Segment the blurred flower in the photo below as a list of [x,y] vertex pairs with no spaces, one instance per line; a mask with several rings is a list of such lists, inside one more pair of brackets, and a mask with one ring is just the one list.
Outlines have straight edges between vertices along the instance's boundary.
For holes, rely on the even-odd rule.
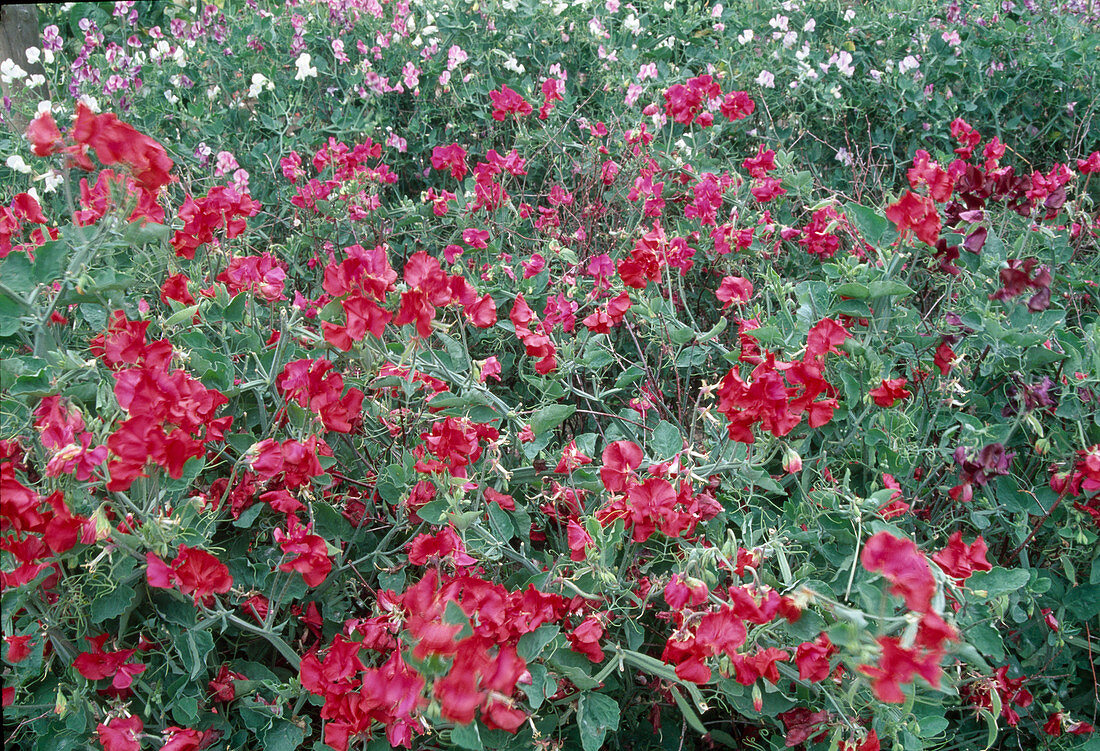
[[31,168],[19,154],[13,154],[7,158],[5,163],[7,167],[23,174],[31,174]]
[[295,63],[297,68],[297,72],[295,76],[295,80],[304,80],[308,77],[317,77],[318,73],[316,67],[311,67],[311,56],[307,53],[302,53],[297,59]]

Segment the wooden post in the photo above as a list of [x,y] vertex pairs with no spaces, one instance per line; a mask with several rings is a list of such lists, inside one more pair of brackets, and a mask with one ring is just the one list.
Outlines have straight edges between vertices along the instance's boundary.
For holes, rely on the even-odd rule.
[[[42,46],[37,6],[32,4],[16,4],[0,7],[0,62],[9,58],[29,74],[43,74],[41,63],[29,64],[26,59],[26,48]],[[26,113],[38,103],[38,92],[27,87],[25,80],[8,83],[0,82],[3,96],[10,99],[11,109],[0,107],[0,119],[10,129],[22,135],[29,123]]]

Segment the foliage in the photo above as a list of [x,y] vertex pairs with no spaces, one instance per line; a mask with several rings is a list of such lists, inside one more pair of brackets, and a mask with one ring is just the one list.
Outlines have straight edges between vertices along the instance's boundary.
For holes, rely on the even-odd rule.
[[948,8],[931,20],[905,8],[719,6],[514,3],[227,4],[196,9],[155,3],[77,4],[47,24],[40,52],[51,96],[24,136],[6,140],[11,191],[0,210],[0,459],[6,743],[22,749],[106,748],[584,748],[1093,748],[1097,705],[1093,628],[1100,616],[1100,453],[1097,186],[1095,63],[1080,51],[1098,40],[1088,9]]

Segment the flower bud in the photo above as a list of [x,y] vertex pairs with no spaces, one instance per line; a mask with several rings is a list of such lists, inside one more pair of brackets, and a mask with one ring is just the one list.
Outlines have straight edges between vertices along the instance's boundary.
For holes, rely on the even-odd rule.
[[802,459],[800,455],[790,447],[786,447],[784,452],[783,465],[784,470],[789,474],[795,474],[801,471],[802,467]]

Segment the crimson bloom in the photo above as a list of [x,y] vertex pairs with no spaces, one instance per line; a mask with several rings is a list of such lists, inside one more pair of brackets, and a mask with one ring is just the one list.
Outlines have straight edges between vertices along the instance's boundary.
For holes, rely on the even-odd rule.
[[102,723],[97,726],[97,733],[101,744],[106,751],[140,751],[140,743],[139,738],[143,729],[143,724],[140,718],[136,716],[125,718],[112,718],[106,723]]
[[932,559],[950,576],[960,582],[968,578],[976,571],[989,571],[993,568],[986,558],[987,546],[980,534],[971,545],[963,543],[961,531],[956,531],[950,536],[948,546],[943,550],[933,554]]
[[493,119],[497,121],[503,121],[508,114],[513,114],[517,118],[531,114],[533,110],[532,105],[523,99],[521,95],[507,86],[502,84],[499,90],[490,91],[489,95],[494,107],[492,114]]
[[830,672],[830,657],[838,651],[826,633],[822,632],[814,641],[801,643],[796,650],[795,661],[799,671],[799,679],[814,682],[818,682],[827,678]]
[[328,555],[327,544],[321,536],[310,534],[311,525],[302,526],[296,516],[289,516],[286,530],[274,529],[273,536],[285,555],[295,555],[291,559],[280,564],[279,569],[283,571],[296,571],[302,574],[306,584],[311,587],[319,586],[326,578],[332,568],[332,562]]
[[899,234],[903,234],[908,230],[912,230],[918,239],[930,245],[935,245],[939,237],[941,222],[932,199],[918,195],[910,191],[907,192],[896,202],[888,206],[886,210],[886,217],[897,226]]
[[102,647],[109,637],[107,633],[85,639],[92,645],[92,651],[79,654],[73,663],[73,667],[84,677],[90,680],[100,680],[112,677],[112,688],[119,690],[125,690],[130,688],[134,677],[142,673],[146,668],[145,664],[128,661],[135,653],[137,649],[131,649],[106,652]]
[[913,394],[905,388],[907,381],[905,378],[894,378],[896,379],[882,380],[881,385],[869,392],[875,404],[881,407],[888,408],[893,406],[896,401],[910,397]]
[[151,552],[147,553],[147,579],[150,586],[158,588],[176,588],[185,595],[192,595],[196,604],[201,600],[205,603],[211,602],[214,594],[225,594],[232,588],[233,581],[227,567],[211,554],[203,550],[180,544],[179,553],[170,565]]
[[925,613],[931,609],[931,599],[935,590],[935,581],[926,558],[912,541],[900,539],[884,531],[875,534],[865,544],[861,557],[862,566],[869,571],[882,573],[891,583],[891,592],[904,597],[907,605],[913,611]]

